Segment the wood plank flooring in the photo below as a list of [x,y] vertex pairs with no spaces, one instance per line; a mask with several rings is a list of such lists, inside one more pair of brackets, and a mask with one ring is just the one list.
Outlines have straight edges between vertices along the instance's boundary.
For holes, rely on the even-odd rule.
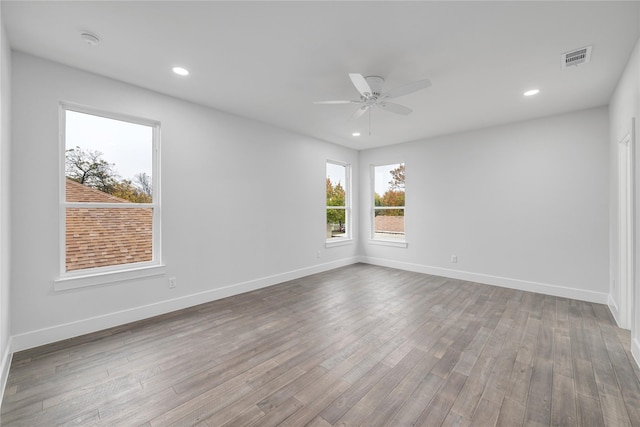
[[630,333],[616,327],[606,306],[362,264],[357,264],[147,320],[15,354],[0,412],[2,426],[303,426],[580,426],[640,426],[640,374],[629,353]]

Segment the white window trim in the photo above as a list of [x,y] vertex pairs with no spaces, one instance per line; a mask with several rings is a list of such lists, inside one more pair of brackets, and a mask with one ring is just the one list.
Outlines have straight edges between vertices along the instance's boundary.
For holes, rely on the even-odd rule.
[[352,219],[352,210],[351,205],[352,196],[351,179],[352,169],[350,164],[344,162],[332,160],[327,160],[325,163],[325,173],[326,171],[326,164],[329,163],[336,165],[345,167],[345,206],[326,206],[326,191],[325,194],[325,220],[327,209],[344,209],[346,213],[345,218],[346,236],[335,238],[326,238],[325,248],[329,248],[346,245],[353,244]]
[[[137,264],[124,264],[127,266],[136,266],[135,268],[119,269],[112,269],[112,267],[108,267],[109,271],[97,272],[93,268],[91,274],[74,275],[68,274],[53,281],[53,289],[56,291],[62,291],[92,286],[109,284],[136,279],[142,279],[157,276],[164,276],[166,272],[165,265],[157,265],[141,266],[142,262]],[[81,273],[87,270],[80,270]]]
[[370,213],[370,235],[368,241],[369,244],[403,248],[408,248],[408,243],[406,240],[406,221],[405,224],[405,236],[403,240],[396,240],[377,238],[375,236],[375,211],[378,210],[402,209],[406,214],[406,198],[405,201],[405,206],[400,207],[394,206],[375,206],[375,168],[381,166],[386,166],[396,164],[405,164],[406,169],[406,163],[401,161],[396,163],[394,162],[383,164],[370,164],[370,187],[371,191],[370,196],[370,202],[372,207]]
[[351,237],[342,237],[331,240],[327,240],[325,244],[324,245],[325,248],[334,248],[337,246],[341,246],[352,245],[353,243],[353,238]]
[[[53,282],[54,290],[59,291],[118,282],[128,280],[161,275],[165,274],[161,253],[161,214],[160,189],[161,185],[160,156],[160,122],[153,120],[122,114],[114,113],[68,102],[61,102],[59,106],[59,235],[60,248],[59,275]],[[66,202],[66,111],[72,111],[152,127],[152,174],[153,186],[152,203],[92,203]],[[152,208],[152,260],[150,261],[71,271],[66,272],[66,209],[78,207],[95,208]]]
[[398,241],[379,239],[375,239],[371,238],[368,242],[370,244],[376,245],[393,247],[406,248],[408,247],[408,242],[404,241]]

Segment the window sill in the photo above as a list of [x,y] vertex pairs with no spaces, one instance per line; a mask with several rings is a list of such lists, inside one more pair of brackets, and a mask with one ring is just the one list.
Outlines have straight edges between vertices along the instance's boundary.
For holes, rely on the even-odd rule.
[[105,272],[83,275],[61,277],[53,281],[53,287],[54,291],[63,291],[80,288],[107,284],[130,280],[164,275],[166,269],[164,265],[149,266],[134,268],[123,270]]
[[324,247],[328,248],[341,246],[353,244],[353,239],[351,238],[340,238],[342,239],[337,239],[327,240]]
[[394,247],[404,248],[408,248],[408,243],[405,241],[382,240],[380,240],[382,239],[369,239],[369,244]]

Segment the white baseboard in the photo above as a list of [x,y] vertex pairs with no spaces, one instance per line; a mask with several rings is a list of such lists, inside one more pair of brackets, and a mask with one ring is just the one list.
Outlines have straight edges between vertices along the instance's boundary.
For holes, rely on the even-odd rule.
[[610,311],[618,327],[621,327],[619,308],[618,308],[617,304],[611,295],[609,293],[607,304]]
[[458,279],[491,285],[604,304],[608,305],[614,314],[615,304],[608,294],[572,288],[502,277],[442,268],[364,256],[358,256],[327,263],[320,264],[207,291],[104,315],[79,320],[12,336],[12,345],[9,349],[10,352],[16,352],[124,324],[140,320],[262,288],[317,273],[326,271],[360,262],[410,271]]
[[10,336],[4,353],[2,356],[0,368],[0,403],[3,399],[6,386],[13,355],[12,350],[12,339]]
[[361,257],[361,262],[370,264],[445,277],[514,289],[579,300],[603,304],[607,304],[608,300],[608,294],[561,286],[490,275],[462,271],[385,259],[366,257]]
[[78,320],[70,323],[58,325],[13,336],[11,351],[16,352],[55,342],[121,325],[205,303],[303,277],[360,262],[360,257],[352,257],[337,261],[316,265],[253,280],[186,296],[95,317]]

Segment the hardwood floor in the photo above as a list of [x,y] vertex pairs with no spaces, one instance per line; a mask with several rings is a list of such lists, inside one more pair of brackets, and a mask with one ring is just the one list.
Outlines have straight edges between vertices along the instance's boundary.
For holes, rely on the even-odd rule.
[[107,426],[269,426],[273,425],[304,426],[409,426],[640,426],[640,374],[629,353],[629,333],[616,327],[606,306],[367,265],[358,264],[113,329],[14,354],[1,412],[2,426],[102,425]]

